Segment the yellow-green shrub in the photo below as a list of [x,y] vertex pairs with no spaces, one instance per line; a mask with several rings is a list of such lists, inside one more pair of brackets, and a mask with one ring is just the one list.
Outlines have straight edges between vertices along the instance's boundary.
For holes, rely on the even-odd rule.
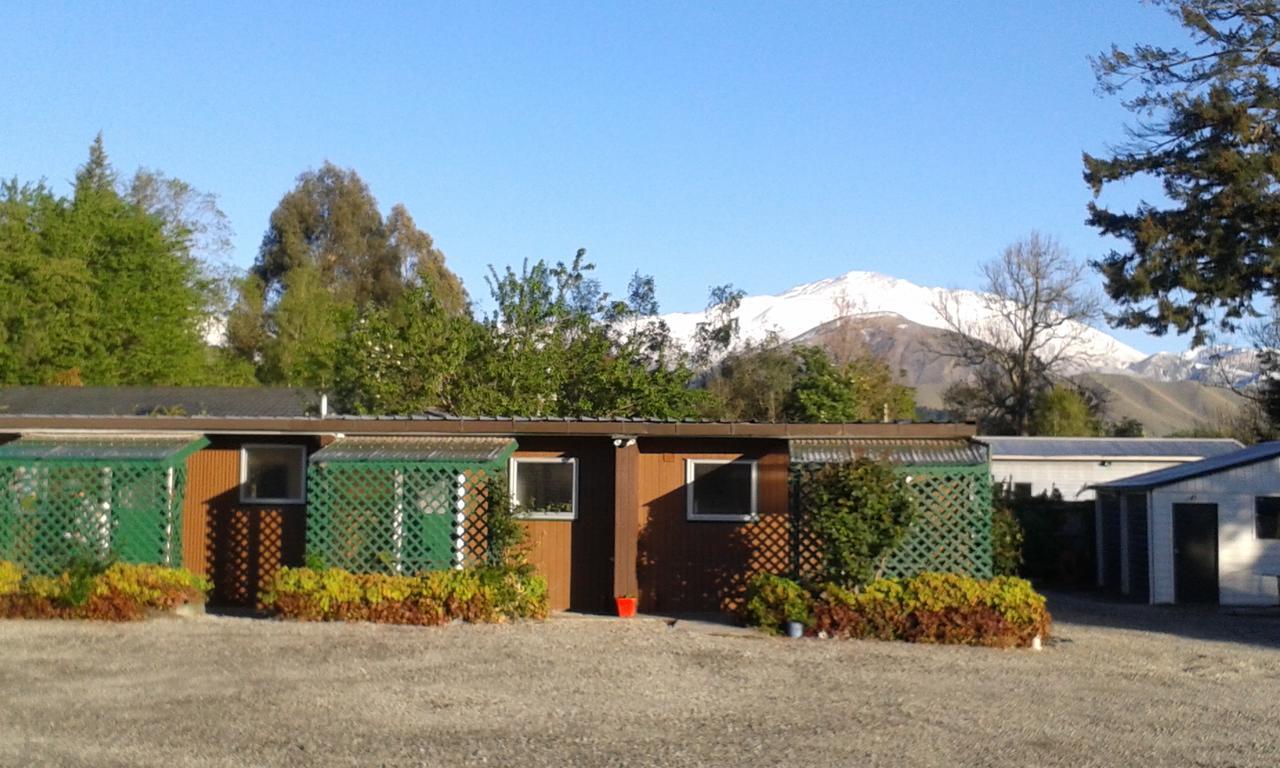
[[[1036,636],[1047,638],[1052,623],[1043,597],[1024,579],[1001,576],[987,581],[956,574],[924,573],[909,579],[880,579],[856,590],[829,583],[811,591],[777,576],[770,579],[789,583],[792,588],[784,590],[774,585],[776,594],[786,594],[793,601],[799,593],[805,595],[812,619],[806,622],[811,634],[823,633],[832,637],[890,639],[932,643],[948,643],[1002,647],[1030,645]],[[760,624],[757,615],[747,611],[743,618],[750,623]]]
[[[117,563],[95,573],[63,573],[54,577],[33,575],[22,578],[20,568],[0,568],[5,586],[0,586],[0,616],[12,618],[69,618],[123,621],[143,618],[153,611],[171,610],[181,604],[201,601],[210,586],[206,580],[185,570],[160,566]],[[12,574],[16,571],[21,578],[16,589],[12,589]]]
[[472,622],[490,622],[516,618],[542,618],[547,615],[548,601],[546,581],[526,567],[508,566],[481,566],[469,569],[430,571],[414,576],[374,574],[355,574],[341,569],[283,568],[276,573],[263,598],[264,605],[281,617],[315,621],[339,620],[428,625],[441,624],[456,619]]
[[21,585],[23,573],[22,568],[16,564],[8,561],[0,561],[0,595],[6,595],[18,592]]

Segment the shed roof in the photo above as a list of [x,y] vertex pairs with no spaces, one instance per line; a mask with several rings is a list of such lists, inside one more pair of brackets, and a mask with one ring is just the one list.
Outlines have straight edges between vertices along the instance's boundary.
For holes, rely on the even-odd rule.
[[151,386],[88,387],[13,386],[0,388],[0,414],[31,416],[228,416],[279,417],[304,416],[318,412],[319,395],[312,389],[276,387],[173,387]]
[[835,439],[794,439],[789,442],[792,463],[806,464],[846,463],[861,458],[870,458],[901,465],[923,466],[952,465],[981,465],[987,462],[987,446],[967,439]]
[[1146,490],[1267,460],[1280,456],[1280,441],[1259,444],[1230,453],[1180,465],[1094,485],[1091,487],[1101,490]]
[[1191,459],[1217,456],[1237,451],[1244,446],[1234,439],[1126,438],[991,436],[980,436],[975,438],[990,446],[992,458],[1053,458],[1102,457],[1117,459],[1129,458],[1138,459],[1171,458]]
[[509,438],[436,436],[432,437],[357,437],[343,437],[312,455],[311,461],[317,463],[328,461],[405,461],[471,463],[489,463],[498,460],[515,448],[515,442]]
[[184,456],[207,444],[207,439],[198,434],[140,435],[37,435],[23,436],[0,446],[0,461],[72,460],[99,461],[164,461]]

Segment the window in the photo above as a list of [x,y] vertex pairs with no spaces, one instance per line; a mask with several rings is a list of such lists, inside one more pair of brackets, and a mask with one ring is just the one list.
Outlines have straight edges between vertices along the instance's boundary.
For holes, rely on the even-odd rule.
[[523,457],[511,459],[510,472],[513,504],[521,517],[540,520],[574,520],[577,516],[577,458],[531,458]]
[[741,522],[755,520],[757,513],[757,462],[753,460],[691,460],[686,460],[686,503],[687,519],[693,521],[726,521]]
[[1260,539],[1280,539],[1280,497],[1256,497],[1255,504],[1255,529],[1256,537]]
[[240,499],[242,503],[274,503],[278,504],[301,503],[305,502],[305,474],[306,448],[302,445],[274,445],[258,444],[242,446],[240,464],[241,474]]
[[1030,499],[1032,495],[1032,484],[1028,482],[1019,482],[1013,484],[1013,497],[1016,499]]

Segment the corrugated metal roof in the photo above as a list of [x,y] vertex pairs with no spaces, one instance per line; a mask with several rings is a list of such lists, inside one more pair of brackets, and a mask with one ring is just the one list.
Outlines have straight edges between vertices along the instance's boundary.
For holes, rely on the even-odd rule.
[[0,461],[65,460],[121,460],[158,461],[196,450],[208,442],[203,436],[196,434],[158,436],[74,436],[27,435],[0,446]]
[[1262,443],[1230,453],[1180,465],[1094,485],[1092,488],[1106,490],[1144,490],[1169,484],[1275,458],[1280,456],[1280,441]]
[[497,460],[514,448],[515,442],[508,438],[472,437],[346,437],[338,440],[313,454],[311,462],[321,463],[325,461],[426,461],[487,463]]
[[301,417],[318,413],[320,395],[312,389],[273,387],[170,387],[148,386],[91,387],[15,386],[0,388],[0,413],[12,415],[72,416],[199,416]]
[[1185,458],[1218,456],[1236,451],[1243,447],[1238,441],[1229,439],[1137,438],[1089,438],[997,436],[978,436],[976,439],[990,446],[992,458],[1061,458],[1085,456],[1092,457]]
[[825,439],[793,439],[789,441],[791,463],[804,464],[846,463],[860,458],[870,458],[902,465],[978,465],[987,463],[987,448],[982,444],[963,439],[885,439],[829,438]]

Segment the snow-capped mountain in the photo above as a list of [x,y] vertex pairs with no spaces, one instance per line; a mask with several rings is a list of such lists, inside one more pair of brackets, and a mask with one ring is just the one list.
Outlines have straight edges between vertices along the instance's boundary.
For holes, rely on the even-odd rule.
[[[873,272],[852,271],[841,276],[798,286],[778,295],[744,297],[736,314],[741,340],[760,340],[772,331],[785,340],[794,339],[823,324],[842,317],[856,316],[896,315],[916,324],[934,328],[948,327],[937,307],[948,306],[967,324],[979,325],[990,316],[989,301],[976,291],[924,287],[908,281]],[[1076,326],[1071,334],[1076,345],[1070,352],[1085,362],[1087,368],[1111,371],[1125,371],[1148,358],[1145,354],[1092,327]],[[663,316],[676,339],[684,343],[692,343],[698,323],[705,319],[704,313],[672,313]]]
[[1209,347],[1202,347],[1178,353],[1170,352],[1159,352],[1130,365],[1128,371],[1134,374],[1159,381],[1194,381],[1216,386],[1221,386],[1228,383],[1243,387],[1253,381],[1259,373],[1256,351],[1221,345]]
[[[914,324],[940,330],[948,327],[937,307],[948,306],[968,325],[979,326],[990,316],[990,299],[975,291],[925,287],[883,274],[864,271],[852,271],[840,276],[798,286],[775,296],[745,296],[736,314],[741,340],[760,340],[771,332],[786,340],[800,339],[827,323],[845,317],[896,316]],[[1123,373],[1165,382],[1192,381],[1221,386],[1224,377],[1237,384],[1245,384],[1257,375],[1256,357],[1251,350],[1223,346],[1147,355],[1095,327],[1076,325],[1070,334],[1076,346],[1070,351],[1078,360],[1077,369],[1110,373]],[[705,313],[671,313],[663,316],[677,341],[692,345],[698,323],[706,319]]]

